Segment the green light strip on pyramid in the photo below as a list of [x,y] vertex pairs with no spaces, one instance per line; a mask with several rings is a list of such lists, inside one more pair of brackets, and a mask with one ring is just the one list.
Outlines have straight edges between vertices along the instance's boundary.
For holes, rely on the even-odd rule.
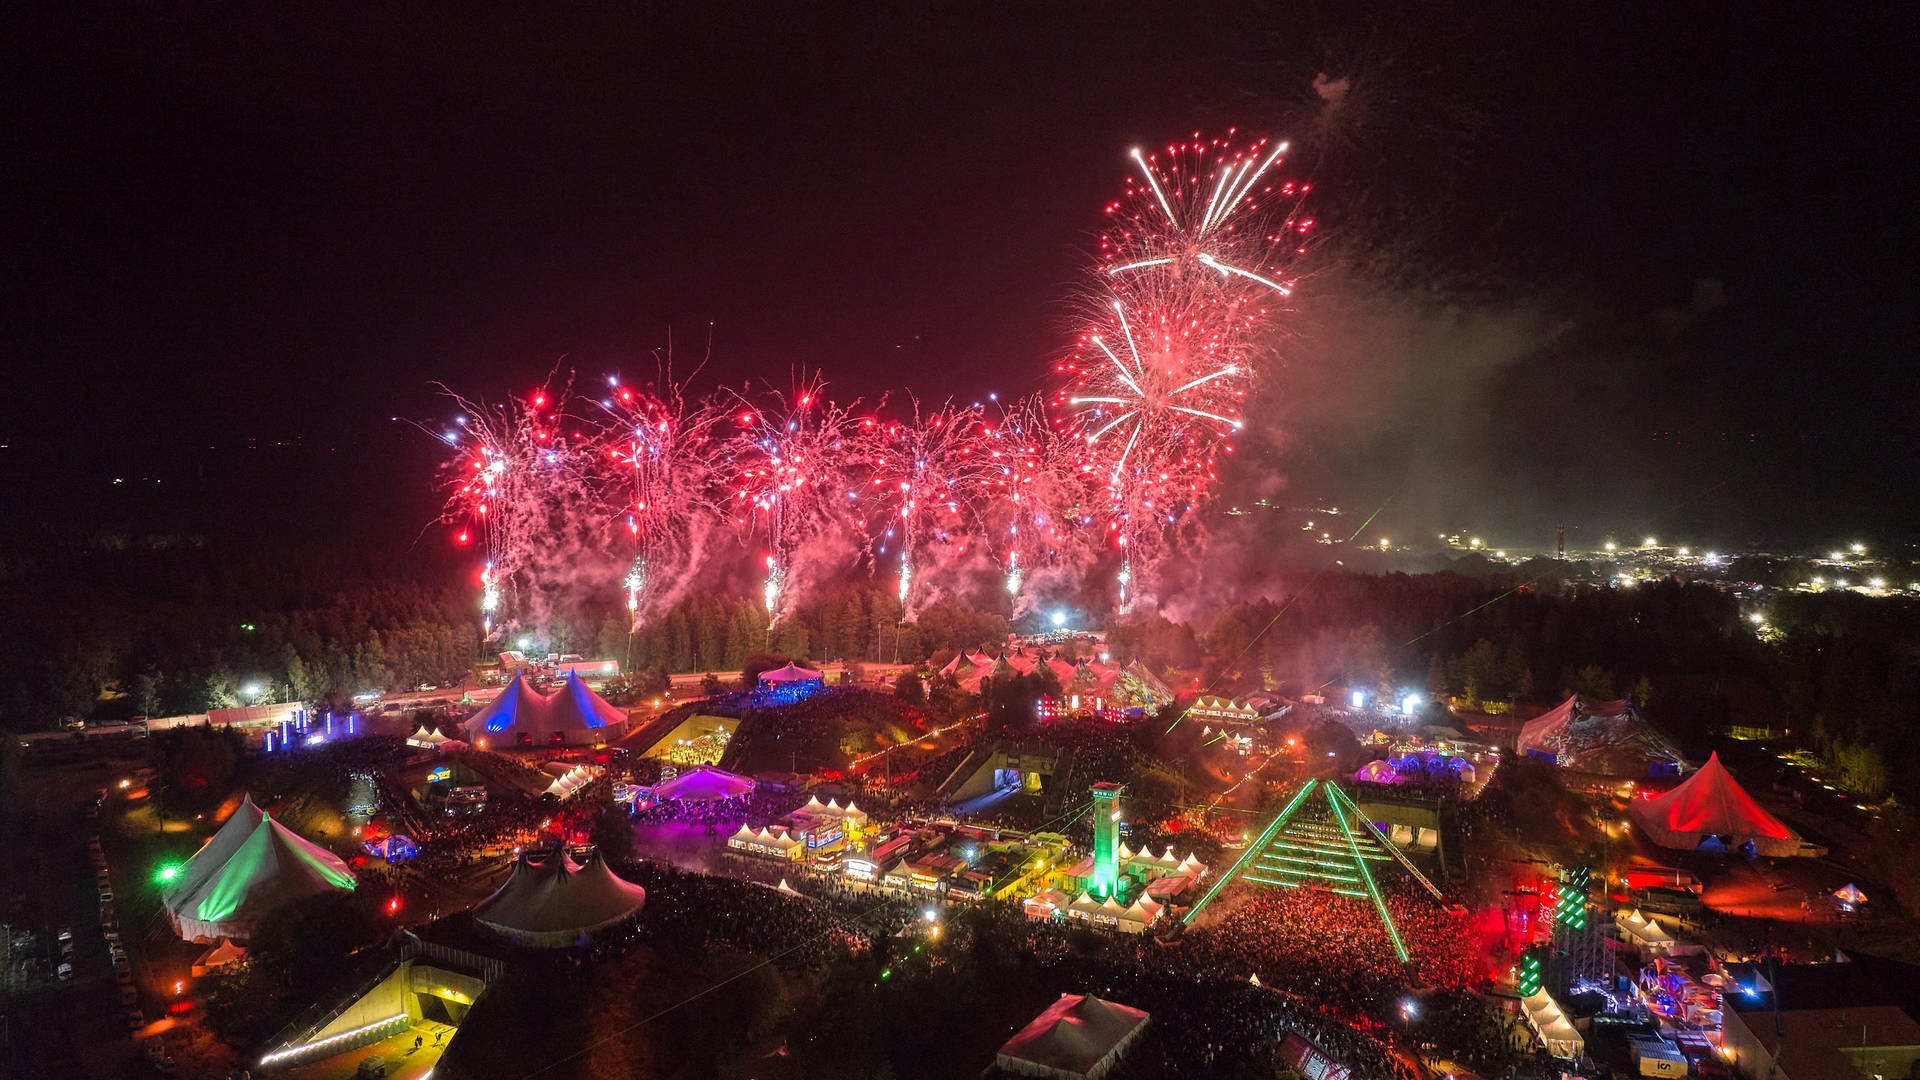
[[1410,956],[1400,936],[1365,860],[1361,855],[1357,838],[1347,821],[1345,813],[1335,793],[1337,789],[1330,783],[1326,790],[1326,799],[1347,839],[1351,848],[1355,863],[1361,874],[1367,895],[1372,901],[1380,918],[1388,933],[1398,958],[1403,965],[1410,963]]
[[1318,780],[1309,780],[1261,835],[1228,870],[1217,878],[1215,882],[1182,920],[1183,924],[1190,924],[1224,887],[1240,873],[1245,865],[1264,849],[1268,841],[1288,820],[1318,783]]
[[[1373,824],[1347,794],[1335,785],[1329,783],[1330,798],[1336,796],[1348,808],[1354,819],[1361,822],[1378,847],[1394,859],[1437,900],[1444,900],[1444,894],[1406,857],[1404,853]],[[1383,861],[1387,856],[1376,853],[1372,857]]]

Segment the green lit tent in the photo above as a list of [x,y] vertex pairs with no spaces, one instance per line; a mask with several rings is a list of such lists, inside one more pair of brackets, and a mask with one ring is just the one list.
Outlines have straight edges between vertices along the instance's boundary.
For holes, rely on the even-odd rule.
[[163,891],[162,902],[170,911],[184,897],[196,891],[223,866],[246,841],[261,822],[263,815],[249,794],[200,850],[185,863]]
[[[235,827],[232,819],[188,866],[189,884],[162,897],[169,923],[184,940],[212,943],[223,938],[244,942],[263,916],[286,903],[333,890],[351,890],[356,886],[354,875],[340,858],[301,837],[262,812],[255,826],[235,845],[227,832]],[[225,848],[224,857],[199,868],[194,865],[220,853],[215,848]]]

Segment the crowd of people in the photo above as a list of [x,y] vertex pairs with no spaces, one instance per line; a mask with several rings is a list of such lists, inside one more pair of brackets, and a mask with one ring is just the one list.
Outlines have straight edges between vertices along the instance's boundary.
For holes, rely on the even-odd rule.
[[1387,1019],[1379,1005],[1411,980],[1420,985],[1457,988],[1481,985],[1485,980],[1478,968],[1474,937],[1462,916],[1451,913],[1427,895],[1389,884],[1384,899],[1411,958],[1404,967],[1370,900],[1342,895],[1323,888],[1276,888],[1236,885],[1223,894],[1209,914],[1181,943],[1182,962],[1195,972],[1231,971],[1296,993],[1338,1011],[1355,1022]]
[[640,823],[676,822],[704,827],[706,834],[724,839],[745,824],[757,828],[785,817],[801,804],[802,798],[790,790],[762,785],[741,796],[705,801],[671,799],[635,810],[633,818]]

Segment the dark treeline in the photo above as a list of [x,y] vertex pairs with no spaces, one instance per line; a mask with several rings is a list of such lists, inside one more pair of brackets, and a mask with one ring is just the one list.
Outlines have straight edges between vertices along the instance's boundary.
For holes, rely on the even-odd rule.
[[137,713],[167,715],[241,704],[244,689],[258,687],[262,699],[275,700],[455,678],[473,663],[479,644],[473,597],[454,568],[438,565],[431,554],[404,550],[376,558],[350,556],[318,535],[296,549],[179,535],[44,535],[42,544],[9,543],[0,570],[0,650],[9,677],[0,683],[0,725],[19,728],[44,727],[68,717],[106,719]]
[[[1631,697],[1684,742],[1697,748],[1735,722],[1784,726],[1835,764],[1862,795],[1920,791],[1920,772],[1899,749],[1920,714],[1920,603],[1845,593],[1765,593],[1766,631],[1758,634],[1727,586],[1670,580],[1623,588],[1575,586],[1529,568],[1527,573],[1324,573],[1271,587],[1270,593],[1187,624],[1151,614],[1111,625],[1108,646],[1116,661],[1139,659],[1185,692],[1359,686],[1390,697],[1415,690],[1490,709],[1553,704],[1568,692]],[[321,527],[292,547],[243,533],[227,540],[105,532],[11,537],[0,560],[0,645],[9,677],[0,683],[0,725],[22,729],[50,727],[65,718],[191,712],[239,703],[248,686],[279,700],[453,680],[505,642],[482,644],[470,567],[437,546],[358,543],[341,527],[339,544]],[[635,634],[612,605],[536,631],[536,648],[618,658],[629,671],[736,673],[757,652],[807,659],[916,663],[964,647],[996,647],[1010,631],[1006,615],[950,598],[927,607],[908,625],[888,583],[858,574],[814,591],[771,633],[759,597],[716,588],[690,596]]]
[[901,623],[902,608],[890,587],[862,579],[820,589],[800,602],[793,614],[769,631],[766,611],[758,597],[715,594],[686,598],[630,638],[624,610],[603,615],[594,644],[597,655],[625,659],[632,668],[663,667],[672,672],[738,672],[750,655],[763,651],[824,661],[844,659],[913,664],[936,650],[1002,643],[1010,630],[1007,619],[998,613],[978,611],[962,601],[947,599],[925,606],[911,625]]

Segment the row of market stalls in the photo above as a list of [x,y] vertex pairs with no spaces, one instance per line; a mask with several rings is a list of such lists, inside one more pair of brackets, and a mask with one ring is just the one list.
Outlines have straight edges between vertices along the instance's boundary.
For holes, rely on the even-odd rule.
[[1134,934],[1145,933],[1165,909],[1165,904],[1143,892],[1126,905],[1111,897],[1099,899],[1084,891],[1072,898],[1062,891],[1049,889],[1036,894],[1023,902],[1023,910],[1030,919],[1062,918]]
[[1584,1039],[1552,996],[1542,988],[1521,1000],[1522,1012],[1529,1026],[1551,1056],[1567,1060],[1578,1060],[1584,1053]]

